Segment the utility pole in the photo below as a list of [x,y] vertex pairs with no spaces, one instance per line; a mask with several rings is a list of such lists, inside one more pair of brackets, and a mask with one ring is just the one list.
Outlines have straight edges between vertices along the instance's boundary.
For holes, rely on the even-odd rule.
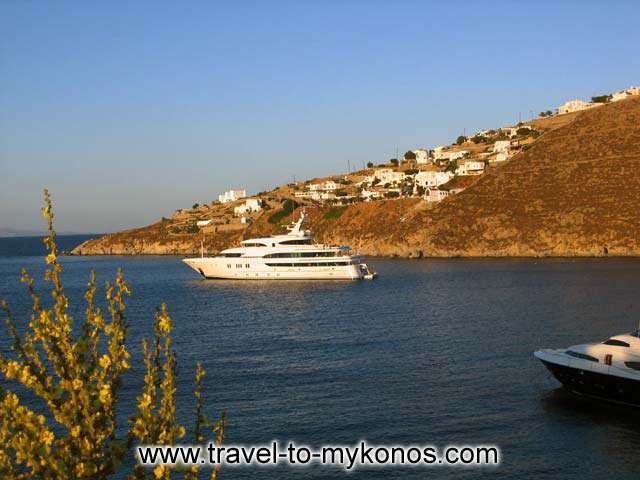
[[348,173],[351,173],[350,159],[349,161],[348,159]]

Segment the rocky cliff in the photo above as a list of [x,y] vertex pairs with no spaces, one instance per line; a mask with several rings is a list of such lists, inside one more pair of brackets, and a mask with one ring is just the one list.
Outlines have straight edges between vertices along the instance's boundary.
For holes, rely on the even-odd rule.
[[[569,256],[640,255],[640,97],[591,109],[574,116],[571,121],[545,133],[528,149],[498,167],[491,169],[466,190],[435,205],[414,198],[363,203],[342,207],[310,209],[311,224],[319,240],[350,245],[367,255],[395,255],[409,257],[436,256]],[[149,227],[118,233],[84,243],[73,251],[79,254],[181,254],[197,252],[201,243],[198,234],[168,235],[166,225],[160,222]],[[216,251],[244,238],[273,232],[276,227],[267,221],[268,215],[261,215],[246,231],[214,232],[207,240],[207,251]]]

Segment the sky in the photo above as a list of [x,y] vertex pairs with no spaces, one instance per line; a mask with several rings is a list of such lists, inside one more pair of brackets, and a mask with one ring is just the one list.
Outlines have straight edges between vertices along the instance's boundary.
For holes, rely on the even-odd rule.
[[43,187],[49,187],[54,200],[58,231],[100,233],[150,224],[194,203],[210,202],[228,188],[246,188],[250,194],[270,189],[282,183],[339,173],[369,161],[380,163],[411,149],[449,143],[462,133],[508,125],[574,98],[586,98],[640,84],[640,15],[635,1],[588,2],[325,1],[213,2],[117,1],[104,2],[3,0],[0,7],[0,228],[39,230],[45,226],[40,215]]

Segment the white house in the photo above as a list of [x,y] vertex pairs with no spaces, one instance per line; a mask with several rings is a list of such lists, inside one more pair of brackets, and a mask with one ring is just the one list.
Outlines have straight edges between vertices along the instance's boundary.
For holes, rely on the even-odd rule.
[[448,196],[449,192],[445,190],[441,190],[436,187],[432,187],[427,189],[425,193],[425,199],[429,202],[438,202],[442,200]]
[[336,196],[334,193],[330,192],[322,192],[320,195],[320,199],[323,200],[332,200],[336,198]]
[[246,197],[246,190],[229,190],[218,196],[218,201],[221,203],[230,203]]
[[575,112],[583,110],[590,108],[591,104],[579,99],[574,99],[563,104],[558,107],[558,113],[563,114]]
[[254,212],[258,212],[262,210],[261,199],[251,198],[246,200],[244,204],[241,205],[234,208],[234,215],[238,216],[243,215],[247,213]]
[[631,96],[640,95],[640,87],[631,87],[627,89],[622,91],[613,93],[612,96],[611,101],[613,102],[625,99]]
[[626,91],[623,91],[619,92],[614,92],[611,97],[610,101],[613,102],[614,102],[626,99],[627,98],[627,94]]
[[461,151],[452,152],[448,152],[448,157],[449,161],[453,161],[456,160],[461,159],[469,155],[469,151],[463,150],[459,150]]
[[430,155],[428,150],[424,149],[416,149],[418,150],[413,150],[414,155],[415,153],[416,159],[416,163],[419,164],[427,164],[431,163]]
[[505,141],[497,141],[494,143],[493,152],[496,153],[508,153],[509,150],[511,146],[511,141],[507,140],[503,140]]
[[496,156],[494,161],[496,162],[500,162],[508,160],[509,156],[509,154],[505,152],[499,152]]
[[430,171],[419,171],[415,176],[414,180],[416,186],[429,187],[436,187],[445,183],[446,183],[455,176],[450,172]]
[[375,179],[378,179],[380,184],[384,185],[389,184],[399,183],[403,181],[406,176],[404,172],[397,172],[390,168],[382,168],[374,171],[374,175]]
[[476,175],[480,175],[484,172],[485,166],[484,162],[474,161],[466,161],[459,164],[456,170],[456,175],[465,176]]
[[364,201],[371,201],[371,199],[374,199],[381,198],[381,193],[378,191],[374,191],[362,190],[361,194],[360,192],[360,197],[364,199]]
[[435,160],[439,160],[448,159],[448,152],[445,151],[446,147],[444,146],[438,146],[433,149],[433,157]]
[[338,187],[338,186],[335,181],[330,180],[320,183],[310,184],[306,187],[311,191],[335,191]]

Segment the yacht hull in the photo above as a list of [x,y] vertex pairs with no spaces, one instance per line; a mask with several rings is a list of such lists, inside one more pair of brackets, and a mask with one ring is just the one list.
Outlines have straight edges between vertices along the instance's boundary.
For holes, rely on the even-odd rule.
[[333,265],[309,266],[310,262],[305,265],[281,266],[269,266],[260,258],[232,258],[205,257],[183,259],[185,263],[205,278],[212,279],[257,280],[360,280],[363,275],[357,263],[351,263],[344,265]]
[[573,392],[609,401],[635,406],[640,406],[640,381],[636,380],[574,367],[563,365],[546,360],[540,359],[546,368],[552,373],[554,377],[566,387]]

